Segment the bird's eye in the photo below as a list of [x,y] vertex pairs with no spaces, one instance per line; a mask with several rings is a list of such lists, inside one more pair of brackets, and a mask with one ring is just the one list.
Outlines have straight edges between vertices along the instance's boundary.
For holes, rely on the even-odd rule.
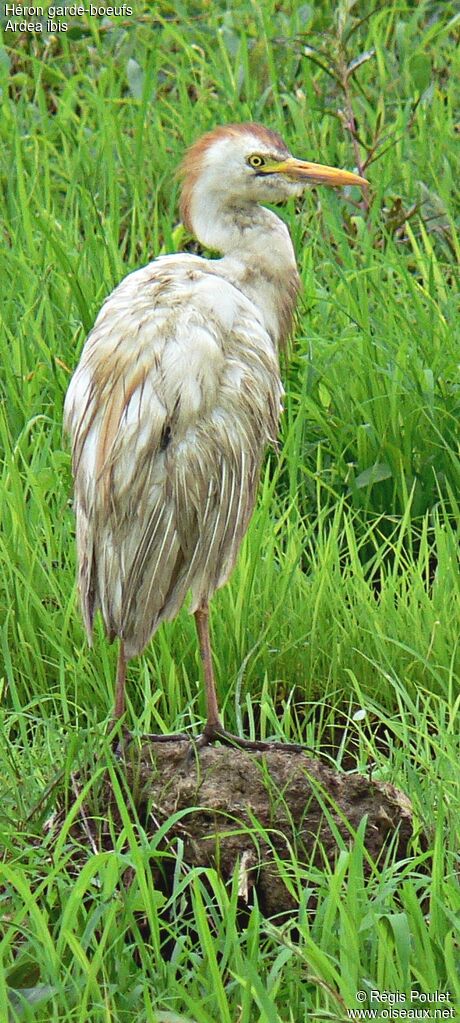
[[248,164],[252,167],[257,169],[265,164],[265,161],[263,157],[257,154],[253,154],[248,159]]

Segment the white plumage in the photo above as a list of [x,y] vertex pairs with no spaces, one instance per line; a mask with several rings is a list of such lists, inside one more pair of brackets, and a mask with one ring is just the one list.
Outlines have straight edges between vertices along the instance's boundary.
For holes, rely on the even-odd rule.
[[65,402],[65,426],[73,436],[73,448],[80,590],[85,621],[90,636],[95,611],[101,607],[108,633],[123,637],[128,659],[142,651],[160,621],[175,616],[191,588],[194,611],[225,582],[233,567],[253,506],[261,457],[267,443],[275,439],[282,392],[274,346],[247,298],[228,282],[207,271],[198,257],[164,257],[125,278],[106,302],[87,341]]
[[[292,159],[280,137],[258,125],[236,125],[216,129],[193,146],[183,164],[182,218],[201,240],[225,253],[221,259],[204,259],[184,253],[161,257],[125,278],[105,302],[90,333],[66,397],[64,423],[72,439],[80,594],[85,624],[91,639],[94,614],[100,608],[109,638],[121,638],[115,716],[124,710],[125,661],[142,651],[161,622],[175,617],[191,589],[203,657],[208,703],[207,739],[225,736],[217,711],[207,623],[209,599],[230,575],[254,506],[261,461],[267,444],[275,441],[283,391],[279,375],[278,348],[290,329],[299,280],[288,230],[275,214],[258,205],[258,201],[298,194],[312,178],[312,166]],[[320,167],[339,178],[362,182],[356,176]]]

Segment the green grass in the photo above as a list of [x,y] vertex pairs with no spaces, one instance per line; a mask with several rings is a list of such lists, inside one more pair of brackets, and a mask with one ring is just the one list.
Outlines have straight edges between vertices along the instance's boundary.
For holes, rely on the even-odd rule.
[[[71,30],[54,38],[5,34],[0,52],[0,178],[2,193],[0,384],[0,613],[1,843],[0,1019],[9,1020],[144,1023],[226,1020],[241,1023],[302,1023],[307,1019],[346,1019],[359,989],[448,991],[458,1000],[459,891],[454,872],[460,804],[458,779],[459,621],[458,535],[460,467],[458,423],[460,408],[456,267],[460,253],[456,215],[459,16],[450,2],[294,4],[246,0],[233,12],[222,3],[184,3],[137,4],[132,19],[69,19]],[[332,754],[337,767],[354,765],[406,790],[429,844],[397,868],[391,855],[364,880],[362,836],[323,871],[290,863],[300,904],[291,930],[265,921],[256,905],[244,930],[236,925],[236,886],[225,888],[216,873],[186,872],[177,849],[176,881],[166,932],[157,924],[163,896],[153,888],[149,860],[161,852],[146,835],[121,787],[116,796],[124,827],[111,852],[79,848],[71,829],[83,797],[96,798],[103,769],[114,769],[102,732],[111,708],[116,653],[97,628],[93,652],[88,650],[76,602],[74,537],[69,453],[61,437],[62,404],[69,377],[103,298],[125,273],[159,254],[191,243],[177,223],[177,185],[172,174],[187,144],[216,122],[258,119],[282,133],[296,155],[367,171],[374,197],[370,208],[321,189],[282,211],[292,232],[304,284],[294,340],[283,370],[287,391],[280,452],[268,456],[254,517],[232,580],[213,604],[214,654],[226,723],[249,733],[296,738],[329,750],[330,734],[340,736]],[[128,714],[134,732],[199,727],[204,711],[193,621],[184,611],[130,668]],[[59,834],[46,824],[79,772],[89,781],[74,805],[64,804]],[[121,879],[128,866],[134,877],[128,890]],[[184,898],[191,904],[191,918],[181,917]]]

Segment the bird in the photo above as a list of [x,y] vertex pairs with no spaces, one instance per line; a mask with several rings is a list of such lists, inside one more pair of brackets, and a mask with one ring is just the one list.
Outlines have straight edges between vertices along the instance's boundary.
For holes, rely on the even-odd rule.
[[[254,508],[261,465],[267,446],[275,443],[284,400],[278,355],[290,335],[300,283],[292,241],[286,223],[264,203],[277,204],[299,196],[311,185],[367,187],[367,180],[355,173],[295,158],[278,133],[256,122],[221,124],[200,137],[186,152],[178,172],[181,182],[180,212],[183,225],[212,256],[208,258],[185,252],[162,255],[126,276],[104,302],[85,343],[65,398],[64,427],[71,439],[79,590],[82,613],[90,645],[95,615],[100,610],[108,641],[119,640],[112,724],[124,718],[127,662],[141,654],[162,622],[176,617],[189,593],[198,636],[206,700],[206,720],[199,744],[219,741],[259,750],[270,744],[233,735],[224,728],[219,709],[213,667],[209,620],[209,600],[231,575]],[[159,742],[175,736],[157,735]]]

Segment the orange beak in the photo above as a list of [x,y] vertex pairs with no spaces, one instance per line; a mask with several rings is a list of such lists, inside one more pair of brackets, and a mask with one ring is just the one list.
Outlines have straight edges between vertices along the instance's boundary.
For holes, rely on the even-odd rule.
[[329,166],[302,161],[293,157],[289,157],[279,163],[266,165],[262,171],[266,173],[279,173],[285,175],[293,180],[313,184],[322,184],[334,187],[353,185],[364,187],[368,187],[368,180],[354,173]]

